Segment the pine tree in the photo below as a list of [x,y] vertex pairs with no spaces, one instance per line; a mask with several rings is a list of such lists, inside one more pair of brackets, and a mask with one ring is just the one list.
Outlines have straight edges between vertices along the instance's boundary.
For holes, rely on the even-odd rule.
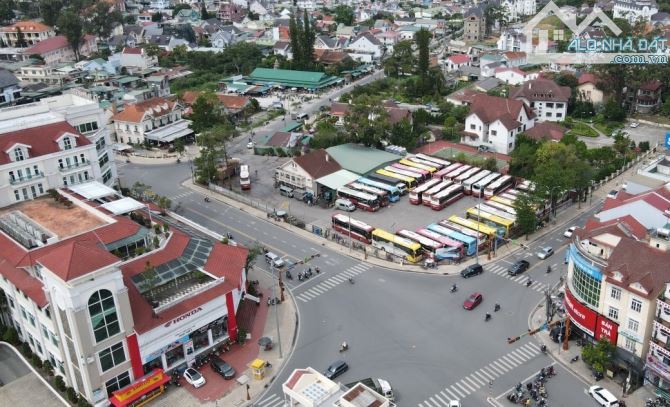
[[315,30],[311,23],[307,10],[305,9],[303,12],[303,47],[304,45],[303,54],[303,69],[308,69],[312,67],[314,63],[314,52],[315,34]]
[[298,24],[294,15],[296,13],[292,13],[289,22],[289,33],[294,65],[299,66],[301,63],[302,48],[301,37],[299,30]]

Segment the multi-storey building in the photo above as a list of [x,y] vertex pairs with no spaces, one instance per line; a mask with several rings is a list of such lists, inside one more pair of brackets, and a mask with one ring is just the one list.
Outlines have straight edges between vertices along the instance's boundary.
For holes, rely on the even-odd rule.
[[94,102],[72,94],[67,94],[45,99],[35,103],[8,108],[0,109],[0,207],[16,202],[33,199],[45,194],[47,190],[89,181],[97,180],[110,185],[115,181],[117,175],[105,112]]
[[237,336],[236,312],[244,294],[246,249],[222,244],[208,236],[190,235],[174,226],[165,227],[165,221],[145,210],[143,204],[130,198],[117,196],[114,190],[95,181],[56,190],[54,195],[12,205],[0,210],[0,285],[7,299],[9,319],[19,335],[41,359],[50,361],[57,373],[92,405],[107,406],[114,392],[141,379],[147,373],[170,369],[188,362],[222,341]]
[[[25,53],[29,55],[39,55],[47,65],[51,65],[63,62],[75,62],[75,54],[66,37],[62,35],[58,35],[41,41],[27,49]],[[81,46],[78,53],[83,56],[88,56],[97,51],[96,37],[88,34],[83,37]]]
[[522,101],[532,109],[536,115],[538,121],[561,121],[565,120],[567,113],[567,108],[571,93],[570,87],[557,85],[554,81],[547,79],[536,79],[527,81],[517,88],[510,89],[510,98],[516,99]]
[[463,34],[463,40],[470,42],[475,42],[483,40],[486,34],[486,19],[483,7],[481,6],[475,6],[466,11],[464,18],[465,22]]
[[[670,393],[670,283],[667,283],[665,288],[661,295],[656,299],[655,317],[651,329],[652,334],[649,342],[649,346],[645,361],[645,382],[650,384],[657,389],[657,393],[664,394]],[[670,251],[670,223],[664,228],[660,228],[653,232],[650,238],[653,246],[657,246],[666,251]]]
[[[26,21],[19,21],[9,26],[1,27],[0,30],[0,40],[5,46],[14,47],[29,47],[34,45],[41,41],[49,38],[55,36],[54,30],[50,27],[44,24],[37,22],[28,20]],[[18,44],[21,36],[23,40],[23,44]]]
[[657,299],[666,289],[670,276],[670,270],[667,266],[670,262],[670,242],[666,241],[661,246],[657,240],[647,238],[647,229],[629,216],[625,218],[603,223],[590,220],[583,229],[576,230],[567,254],[568,266],[567,284],[565,288],[565,305],[572,329],[582,337],[590,341],[605,339],[617,346],[613,360],[614,366],[628,371],[632,380],[631,385],[640,384],[644,364],[653,330],[653,323],[657,310]]
[[517,21],[520,17],[525,16],[529,16],[534,15],[537,13],[535,0],[502,0],[500,4],[505,10],[505,15],[508,21],[512,22]]
[[170,143],[179,138],[190,136],[194,133],[189,127],[191,122],[182,118],[183,108],[177,101],[161,97],[125,106],[124,110],[116,114],[112,118],[116,135],[116,140],[122,143],[139,144],[149,141],[157,143]]
[[613,17],[625,19],[632,24],[639,20],[647,23],[651,22],[651,16],[659,12],[655,0],[615,0],[613,8]]

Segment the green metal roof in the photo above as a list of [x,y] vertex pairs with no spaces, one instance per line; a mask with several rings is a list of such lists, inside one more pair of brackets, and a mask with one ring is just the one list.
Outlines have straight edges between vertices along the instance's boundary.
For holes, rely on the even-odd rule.
[[362,146],[362,145],[350,143],[331,147],[326,149],[327,153],[333,157],[338,162],[342,168],[361,175],[369,172],[385,164],[399,160],[401,157],[397,155],[373,148]]
[[303,125],[302,123],[294,121],[290,121],[288,122],[287,122],[285,127],[280,131],[285,132],[291,132],[294,130],[301,128]]
[[256,68],[246,79],[251,82],[258,83],[271,83],[288,87],[293,87],[310,88],[315,89],[330,85],[336,82],[339,78],[328,75],[322,72],[302,71],[264,68]]
[[140,78],[132,76],[125,76],[127,77],[122,77],[117,79],[117,82],[120,84],[133,83],[131,82],[138,81]]

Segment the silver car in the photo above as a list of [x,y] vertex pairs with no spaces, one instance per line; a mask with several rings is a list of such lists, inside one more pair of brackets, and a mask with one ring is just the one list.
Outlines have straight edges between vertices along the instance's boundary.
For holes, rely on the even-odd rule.
[[549,257],[554,254],[554,251],[552,247],[547,246],[540,249],[541,250],[537,253],[537,257],[543,260]]

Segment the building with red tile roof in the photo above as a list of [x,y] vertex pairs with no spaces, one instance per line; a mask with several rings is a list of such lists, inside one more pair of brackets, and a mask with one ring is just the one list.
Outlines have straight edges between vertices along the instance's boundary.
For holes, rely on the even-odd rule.
[[594,73],[586,72],[581,74],[578,78],[578,84],[576,88],[576,91],[583,101],[589,101],[594,104],[599,104],[603,103],[604,99],[604,93],[597,86],[600,81],[598,77]]
[[148,140],[158,143],[171,143],[178,138],[189,137],[193,135],[193,131],[189,127],[191,122],[182,118],[183,114],[183,108],[181,104],[172,98],[164,97],[158,97],[136,103],[126,105],[123,110],[115,114],[112,118],[117,140],[122,143],[137,144]]
[[536,140],[551,140],[557,142],[561,140],[567,131],[566,128],[556,123],[548,122],[542,122],[535,124],[535,126],[525,131],[525,134],[532,138]]
[[[10,47],[29,47],[49,38],[55,36],[55,31],[50,27],[42,23],[30,20],[24,20],[5,27],[0,27],[0,41]],[[25,44],[19,44],[19,31],[23,37]]]
[[[64,62],[75,62],[75,54],[64,35],[58,35],[40,41],[26,50],[25,53],[29,55],[38,55],[42,57],[46,65],[52,65]],[[97,44],[95,36],[86,34],[84,37],[78,53],[82,56],[88,56],[97,51]]]
[[527,81],[518,87],[509,89],[509,98],[522,101],[527,105],[532,108],[536,115],[538,121],[561,121],[565,120],[567,113],[567,108],[571,93],[570,87],[564,86],[560,86],[550,79],[539,78]]
[[634,218],[647,229],[652,229],[661,228],[668,223],[670,223],[670,188],[667,184],[653,190],[634,195],[631,195],[624,192],[619,192],[615,198],[607,197],[600,212],[594,216],[600,221],[605,222],[630,215]]
[[471,63],[471,59],[469,55],[463,54],[455,54],[448,57],[446,61],[446,68],[448,72],[452,72],[456,71],[465,66],[469,66]]

